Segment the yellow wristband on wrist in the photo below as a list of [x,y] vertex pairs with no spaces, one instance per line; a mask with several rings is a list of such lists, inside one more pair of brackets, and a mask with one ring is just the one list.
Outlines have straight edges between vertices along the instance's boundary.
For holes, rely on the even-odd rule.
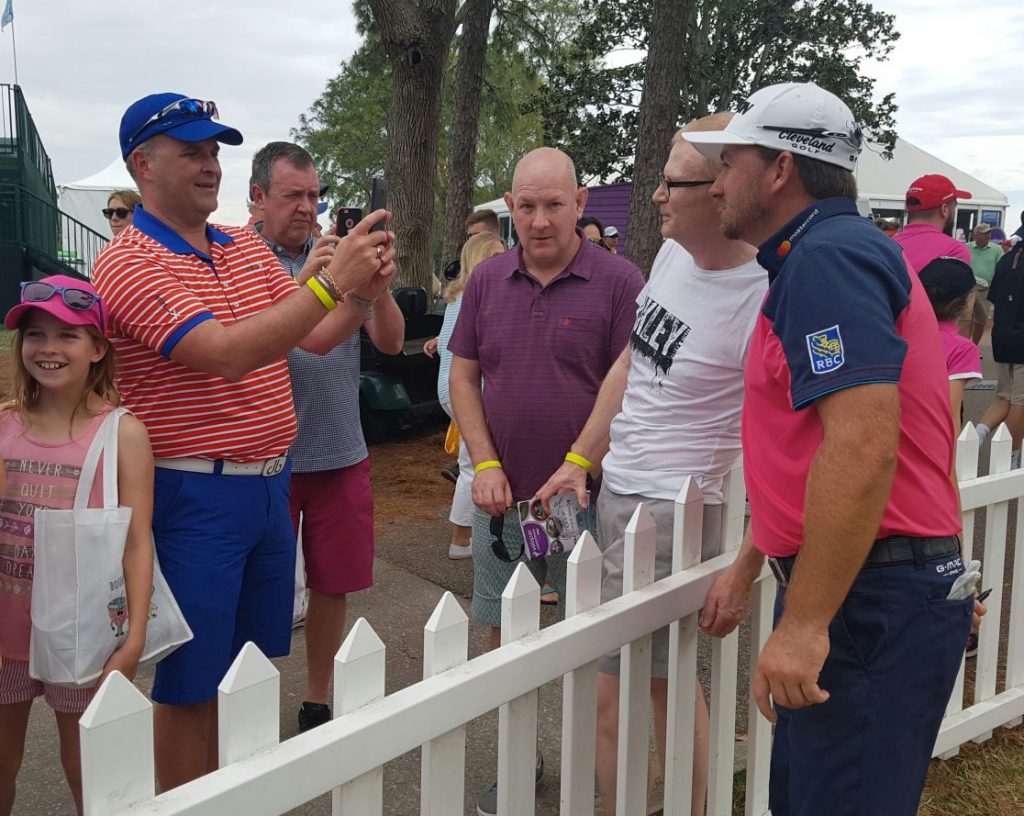
[[331,311],[337,308],[337,303],[331,296],[321,282],[314,276],[312,276],[306,280],[306,286],[312,291],[327,310]]
[[573,463],[579,466],[589,473],[593,466],[591,461],[581,455],[569,451],[564,457],[565,461]]
[[495,468],[501,468],[503,464],[498,460],[487,460],[481,462],[474,467],[474,473],[479,473],[485,470]]

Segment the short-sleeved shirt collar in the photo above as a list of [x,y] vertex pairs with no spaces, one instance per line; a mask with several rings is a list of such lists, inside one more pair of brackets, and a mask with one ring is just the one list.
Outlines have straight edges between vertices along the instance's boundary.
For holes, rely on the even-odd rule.
[[[578,251],[566,267],[546,285],[550,285],[555,281],[573,275],[586,280],[591,280],[591,265],[588,259],[588,252],[607,252],[589,242],[580,230],[576,229],[576,233],[580,240],[580,245]],[[533,276],[528,273],[524,258],[522,245],[518,244],[513,252],[499,256],[502,269],[502,277],[509,278],[516,272],[532,278]]]
[[304,263],[315,244],[317,239],[311,234],[299,255],[293,258],[290,252],[283,246],[268,239],[263,233],[264,221],[257,221],[252,224],[252,228],[265,242],[268,246],[280,260],[289,262],[289,264],[298,264],[300,268]]
[[[133,226],[175,254],[184,255],[193,255],[208,263],[212,262],[210,257],[184,239],[176,232],[153,215],[144,210],[142,205],[138,203],[134,211]],[[234,238],[209,224],[206,224],[206,239],[212,244],[226,245],[233,242]]]
[[787,257],[813,224],[837,215],[857,215],[856,203],[851,197],[834,197],[819,200],[801,212],[765,242],[760,245],[757,258],[760,265],[768,271],[770,283],[780,273]]

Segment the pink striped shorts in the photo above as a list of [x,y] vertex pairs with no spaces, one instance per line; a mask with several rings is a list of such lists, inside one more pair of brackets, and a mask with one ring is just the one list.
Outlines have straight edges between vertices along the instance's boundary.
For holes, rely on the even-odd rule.
[[48,684],[30,677],[28,669],[28,662],[4,658],[0,670],[0,705],[28,702],[43,695],[47,703],[56,713],[82,715],[95,694],[96,688],[69,688]]

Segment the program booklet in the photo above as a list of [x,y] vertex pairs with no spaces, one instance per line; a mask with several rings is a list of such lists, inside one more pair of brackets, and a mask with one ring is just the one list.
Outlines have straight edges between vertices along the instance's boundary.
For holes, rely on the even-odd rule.
[[570,552],[585,526],[581,517],[584,512],[581,509],[575,493],[564,493],[552,497],[549,502],[550,514],[546,512],[539,500],[526,500],[518,502],[519,515],[527,557],[533,559]]

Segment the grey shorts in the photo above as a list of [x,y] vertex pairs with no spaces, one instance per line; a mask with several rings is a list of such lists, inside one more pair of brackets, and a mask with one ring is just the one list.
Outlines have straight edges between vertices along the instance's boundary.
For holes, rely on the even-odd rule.
[[[636,495],[619,495],[605,487],[601,490],[597,503],[598,527],[598,544],[604,555],[602,575],[601,603],[622,595],[624,554],[624,531],[639,502],[643,502],[655,521],[657,530],[655,573],[655,581],[671,575],[672,557],[672,537],[674,520],[675,502],[670,500],[654,499]],[[721,529],[723,504],[704,504],[701,561],[708,560],[722,553]],[[668,677],[669,629],[666,627],[655,632],[652,641],[652,676],[662,678]],[[609,674],[619,674],[620,652],[616,650],[599,659],[599,670]]]
[[[540,585],[549,584],[557,590],[559,600],[557,612],[559,621],[564,618],[563,600],[565,596],[568,553],[533,560],[527,559],[524,553],[524,543],[517,510],[515,505],[505,514],[502,538],[507,554],[519,556],[514,562],[500,560],[494,553],[492,545],[494,538],[490,532],[491,516],[474,507],[471,536],[474,573],[473,597],[471,604],[471,617],[477,622],[497,627],[501,625],[501,595],[519,562],[524,562]],[[594,523],[586,523],[593,533]]]

